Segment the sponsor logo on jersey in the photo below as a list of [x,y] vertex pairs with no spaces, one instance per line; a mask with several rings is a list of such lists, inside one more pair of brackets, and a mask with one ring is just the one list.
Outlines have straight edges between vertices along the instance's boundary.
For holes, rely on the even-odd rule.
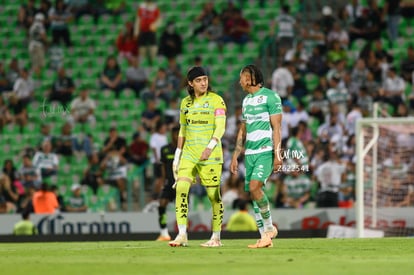
[[[202,120],[191,120],[191,124],[208,124],[208,121]],[[190,124],[189,122],[188,124]]]

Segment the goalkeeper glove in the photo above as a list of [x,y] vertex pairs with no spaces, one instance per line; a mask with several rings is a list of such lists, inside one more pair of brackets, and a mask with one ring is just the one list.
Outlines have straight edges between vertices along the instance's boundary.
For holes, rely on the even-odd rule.
[[175,152],[174,158],[172,166],[174,177],[175,180],[177,180],[179,164],[182,151],[180,148],[177,148]]

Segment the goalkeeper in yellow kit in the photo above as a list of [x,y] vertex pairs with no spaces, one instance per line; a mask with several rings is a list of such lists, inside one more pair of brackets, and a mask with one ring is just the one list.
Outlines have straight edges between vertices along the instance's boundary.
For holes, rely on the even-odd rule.
[[222,245],[220,239],[221,228],[223,216],[223,205],[221,200],[220,187],[223,159],[223,155],[221,143],[221,139],[224,133],[226,118],[226,106],[221,96],[211,91],[207,74],[202,67],[192,67],[187,74],[189,95],[182,100],[180,110],[180,129],[177,146],[173,163],[173,169],[176,174],[176,218],[179,232],[175,240],[169,242],[169,246],[187,246],[188,242],[187,235],[188,209],[188,196],[191,185],[195,180],[197,173],[201,181],[202,185],[206,187],[207,195],[212,205],[212,235],[210,240],[200,245],[204,247],[218,247]]

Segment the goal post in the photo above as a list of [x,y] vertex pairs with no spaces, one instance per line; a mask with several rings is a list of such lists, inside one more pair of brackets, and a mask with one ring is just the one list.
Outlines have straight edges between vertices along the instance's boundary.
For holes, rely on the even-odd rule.
[[[408,169],[404,174],[404,170],[399,171],[398,177],[384,177],[384,173],[388,175],[389,170],[387,165],[394,165],[394,161],[398,163],[398,157],[404,154],[411,158],[414,153],[414,117],[397,118],[393,117],[382,118],[363,118],[358,120],[356,124],[356,207],[356,225],[357,237],[364,237],[364,228],[377,229],[382,229],[381,224],[378,219],[380,214],[389,217],[393,212],[392,208],[386,202],[390,193],[385,190],[391,190],[396,181],[403,182],[410,187],[414,184],[409,177]],[[412,159],[408,165],[412,165]],[[394,147],[390,146],[391,141]],[[396,155],[396,159],[392,158]]]

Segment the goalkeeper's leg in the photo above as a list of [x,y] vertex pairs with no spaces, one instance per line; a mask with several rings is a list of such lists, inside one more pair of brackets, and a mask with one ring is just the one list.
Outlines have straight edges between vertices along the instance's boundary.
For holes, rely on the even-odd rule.
[[179,179],[176,184],[176,219],[178,227],[179,232],[175,240],[169,242],[169,246],[187,246],[187,234],[188,212],[189,205],[188,200],[189,191],[191,184],[190,182],[182,179]]

